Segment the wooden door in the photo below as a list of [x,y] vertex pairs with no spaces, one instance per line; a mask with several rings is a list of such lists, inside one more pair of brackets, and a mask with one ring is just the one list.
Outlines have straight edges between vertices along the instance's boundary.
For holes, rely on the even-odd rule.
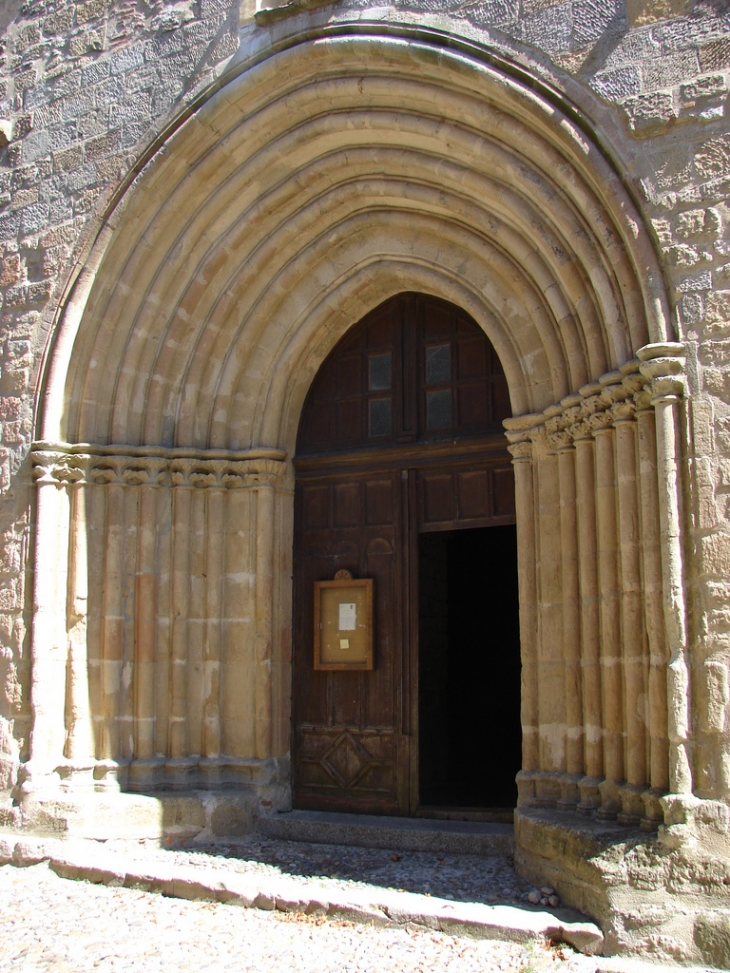
[[[343,809],[356,800],[360,809],[392,814],[401,812],[408,793],[400,794],[408,774],[407,740],[398,732],[403,673],[402,636],[400,631],[403,563],[398,554],[404,544],[400,475],[397,470],[377,473],[316,477],[303,483],[297,495],[298,548],[297,553],[297,625],[295,645],[304,647],[305,657],[295,662],[295,794],[300,805]],[[331,579],[343,567],[357,577],[374,578],[374,669],[370,671],[314,671],[309,652],[314,623],[312,590],[315,581]]]
[[[296,459],[293,684],[293,798],[295,807],[389,814],[413,814],[418,804],[417,760],[418,600],[417,555],[419,531],[449,530],[514,522],[512,474],[500,421],[509,413],[505,378],[491,346],[477,325],[455,306],[422,295],[402,294],[380,306],[345,336],[323,365],[311,389],[302,416]],[[375,659],[373,671],[315,671],[313,667],[313,582],[331,579],[343,567],[357,577],[374,578]]]

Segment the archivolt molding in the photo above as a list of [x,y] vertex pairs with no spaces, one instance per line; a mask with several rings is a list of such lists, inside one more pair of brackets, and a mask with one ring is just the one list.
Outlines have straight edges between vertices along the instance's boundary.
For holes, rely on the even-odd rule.
[[558,107],[487,64],[422,43],[365,35],[307,42],[272,56],[226,86],[176,133],[113,217],[90,291],[73,340],[60,340],[49,378],[43,437],[237,449],[274,441],[290,450],[305,392],[321,361],[345,330],[379,302],[401,289],[418,289],[461,303],[482,326],[497,350],[508,377],[515,414],[534,412],[624,363],[649,339],[665,340],[669,329],[659,268],[634,206],[602,154]]
[[233,452],[209,451],[134,449],[122,447],[40,442],[33,444],[31,451],[33,480],[38,484],[101,485],[114,485],[233,489],[258,486],[263,483],[276,482],[286,475],[287,467],[284,451],[274,449],[264,449]]

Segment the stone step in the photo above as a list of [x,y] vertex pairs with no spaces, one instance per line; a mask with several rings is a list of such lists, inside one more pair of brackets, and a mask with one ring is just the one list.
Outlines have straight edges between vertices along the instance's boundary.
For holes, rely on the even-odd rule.
[[329,812],[295,810],[258,819],[256,827],[259,832],[269,837],[284,840],[412,851],[421,851],[490,856],[512,854],[514,849],[513,828],[511,824],[395,817]]
[[65,878],[136,889],[186,899],[226,903],[242,907],[323,916],[376,925],[419,926],[449,934],[484,939],[501,939],[520,943],[563,942],[591,956],[602,953],[604,936],[597,926],[569,908],[552,912],[512,906],[453,901],[427,895],[354,883],[346,888],[323,879],[259,872],[239,873],[229,867],[225,858],[207,868],[196,863],[196,852],[190,851],[190,864],[186,864],[182,852],[165,862],[158,854],[145,854],[142,847],[130,850],[128,843],[96,842],[82,839],[32,838],[0,834],[0,865],[30,866],[46,861],[55,873]]

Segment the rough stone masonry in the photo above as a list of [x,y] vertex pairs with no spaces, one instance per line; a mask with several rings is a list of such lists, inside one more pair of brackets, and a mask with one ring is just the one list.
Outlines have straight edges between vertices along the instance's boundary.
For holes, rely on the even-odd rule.
[[[598,918],[611,949],[730,966],[730,755],[727,726],[730,650],[730,131],[727,114],[730,67],[730,11],[724,0],[517,0],[291,3],[238,1],[10,0],[2,5],[0,85],[0,530],[0,776],[7,824],[97,835],[115,828],[115,800],[173,790],[206,794],[220,811],[220,834],[239,832],[290,801],[292,460],[303,399],[319,366],[339,338],[378,303],[403,290],[423,290],[464,307],[488,334],[507,374],[514,417],[505,423],[514,461],[520,575],[523,755],[515,833],[521,872]],[[142,830],[168,825],[138,797],[132,817]]]

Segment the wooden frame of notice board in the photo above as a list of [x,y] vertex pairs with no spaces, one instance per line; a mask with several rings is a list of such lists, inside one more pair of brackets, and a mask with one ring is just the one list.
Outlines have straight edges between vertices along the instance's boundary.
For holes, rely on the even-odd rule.
[[373,670],[373,579],[354,579],[350,577],[314,583],[314,670]]

